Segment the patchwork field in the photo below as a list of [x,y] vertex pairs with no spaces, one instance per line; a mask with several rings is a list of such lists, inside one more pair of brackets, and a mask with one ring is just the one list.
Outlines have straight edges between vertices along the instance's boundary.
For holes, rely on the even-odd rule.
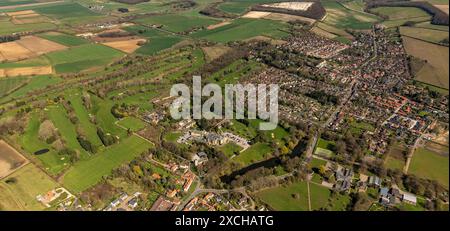
[[408,171],[409,174],[413,174],[420,177],[428,179],[435,180],[444,186],[448,189],[449,185],[449,157],[433,152],[423,148],[418,148],[415,152],[411,161],[411,164]]
[[445,89],[449,89],[449,81],[448,77],[449,73],[449,48],[447,47],[434,44],[426,42],[416,39],[407,37],[403,37],[403,42],[407,53],[422,60],[426,60],[427,62],[420,70],[415,76],[416,80]]
[[325,9],[327,13],[323,21],[324,22],[329,25],[332,25],[338,28],[361,29],[370,29],[373,24],[381,20],[381,19],[374,15],[363,12],[356,11],[346,8],[337,1],[325,1],[321,3]]
[[123,53],[119,51],[109,47],[103,45],[95,44],[87,44],[74,47],[72,47],[63,51],[53,52],[46,55],[55,67],[56,72],[59,73],[75,72],[98,66],[103,66],[113,61],[113,59],[121,57]]
[[8,144],[2,140],[0,140],[0,179],[1,179],[7,176],[15,171],[28,162],[20,153]]
[[25,36],[19,40],[11,42],[0,43],[0,61],[13,61],[35,57],[46,53],[63,50],[67,48],[62,45],[39,37],[33,36]]
[[0,210],[10,210],[15,211],[22,210],[41,210],[45,209],[45,206],[35,199],[37,195],[42,195],[55,188],[58,186],[56,182],[49,177],[41,170],[32,164],[28,164],[1,181],[0,182],[0,204]]

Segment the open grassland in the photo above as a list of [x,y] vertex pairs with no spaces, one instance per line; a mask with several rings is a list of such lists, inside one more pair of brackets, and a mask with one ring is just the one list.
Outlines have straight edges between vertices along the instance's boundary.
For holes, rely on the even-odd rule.
[[[42,171],[32,164],[28,164],[11,175],[7,179],[0,181],[0,210],[42,210],[46,207],[36,200],[36,195],[43,195],[58,186],[56,182],[55,182]],[[14,177],[17,181],[14,183],[6,183],[6,180]]]
[[413,174],[420,177],[428,179],[435,180],[444,186],[448,189],[449,185],[449,160],[448,156],[441,155],[423,148],[418,148],[415,152],[411,161],[411,164],[408,171],[409,174]]
[[160,15],[137,19],[136,22],[146,25],[163,25],[164,29],[174,32],[179,32],[188,31],[194,28],[206,27],[206,26],[217,23],[217,20],[211,18],[188,16],[179,15],[171,14],[167,14],[165,15]]
[[45,76],[35,76],[30,79],[27,84],[4,97],[0,97],[0,103],[3,103],[9,100],[17,98],[22,97],[35,90],[42,89],[50,85],[52,85],[60,82],[61,80],[62,79],[55,77],[51,76],[47,76],[43,75]]
[[0,16],[0,35],[4,35],[21,32],[33,31],[37,31],[51,29],[56,29],[56,25],[52,23],[48,22],[39,22],[33,23],[19,24],[15,24],[11,21],[9,17],[4,16]]
[[256,143],[246,150],[234,158],[233,161],[241,163],[245,166],[250,164],[253,163],[264,160],[267,156],[271,154],[272,149],[268,144],[262,143]]
[[423,60],[428,61],[424,65],[415,76],[416,80],[445,89],[449,89],[449,64],[448,66],[449,58],[449,47],[437,45],[416,39],[408,37],[403,37],[404,46],[408,54]]
[[370,29],[373,24],[381,20],[381,19],[374,15],[369,14],[364,12],[360,12],[356,11],[346,8],[337,1],[323,1],[322,4],[326,10],[327,13],[323,21],[324,22],[329,25],[332,25],[338,28],[361,29]]
[[262,19],[244,19],[242,18],[233,20],[231,24],[226,25],[212,30],[205,30],[195,33],[192,35],[194,38],[198,38],[205,39],[216,42],[225,43],[231,41],[245,40],[246,39],[262,35],[273,38],[281,38],[287,36],[288,34],[286,31],[287,25],[284,23],[270,20]]
[[49,33],[39,34],[38,36],[51,41],[67,46],[77,46],[89,43],[88,41],[82,38],[67,34],[56,32],[47,32]]
[[428,13],[421,9],[414,7],[378,7],[370,10],[370,11],[386,16],[390,20],[402,19],[406,19],[413,18],[430,16]]
[[133,132],[139,131],[145,127],[145,123],[139,119],[132,117],[126,117],[118,122],[118,124],[126,128],[126,129],[130,129]]
[[77,193],[82,191],[98,183],[104,175],[109,175],[113,169],[118,167],[123,163],[130,161],[153,146],[146,141],[134,135],[120,141],[119,143],[107,148],[103,153],[99,153],[88,160],[78,162],[64,175],[63,184],[70,190],[72,190]]
[[46,55],[55,67],[56,73],[78,72],[89,68],[107,65],[114,59],[122,56],[124,54],[122,52],[106,46],[95,44],[87,44],[79,46],[70,48],[63,51],[53,52]]
[[448,31],[442,31],[438,30],[421,28],[411,27],[400,27],[400,34],[406,36],[423,40],[434,43],[439,43],[445,39],[449,39],[449,35]]
[[432,23],[428,21],[426,22],[415,23],[414,27],[430,29],[444,31],[449,31],[449,26],[442,25],[438,25],[430,24]]
[[[308,197],[307,182],[298,182],[287,186],[283,186],[267,189],[257,193],[257,197],[259,198],[272,209],[278,211],[309,211],[308,201]],[[298,195],[298,198],[297,198],[293,195]]]
[[35,8],[34,11],[40,14],[47,15],[54,18],[58,19],[69,18],[78,18],[90,16],[96,16],[100,14],[98,14],[81,5],[77,3],[67,3],[63,4],[42,6],[40,6]]

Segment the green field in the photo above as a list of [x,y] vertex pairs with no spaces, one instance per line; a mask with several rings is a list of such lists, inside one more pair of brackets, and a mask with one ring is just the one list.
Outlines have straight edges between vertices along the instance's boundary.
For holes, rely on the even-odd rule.
[[230,2],[225,2],[220,4],[217,8],[225,12],[235,14],[242,14],[247,11],[250,7],[252,5],[256,4],[256,3],[248,1],[228,1]]
[[426,12],[418,8],[414,7],[378,7],[370,10],[372,12],[374,12],[385,16],[389,18],[389,20],[407,19],[412,18],[424,17],[431,16]]
[[4,17],[0,16],[0,35],[4,35],[21,32],[36,31],[52,29],[56,29],[56,25],[52,23],[48,22],[33,23],[27,24],[15,24],[10,21],[9,17]]
[[246,150],[234,158],[233,161],[241,163],[245,166],[265,159],[266,155],[269,155],[272,150],[272,149],[268,144],[262,143],[256,143]]
[[[269,189],[257,193],[257,197],[261,199],[264,203],[268,205],[273,209],[277,211],[309,211],[308,203],[308,199],[307,182],[297,182],[299,183],[294,183],[288,186],[282,186]],[[294,198],[294,194],[298,194],[299,198],[298,199]]]
[[39,57],[27,59],[15,62],[10,62],[0,63],[0,68],[11,68],[28,67],[43,66],[50,65],[50,63],[48,59],[44,56],[39,56]]
[[248,39],[253,37],[262,35],[273,38],[281,38],[286,36],[289,34],[285,31],[287,27],[285,23],[274,21],[262,19],[254,20],[256,19],[246,19],[240,18],[232,21],[232,23],[227,25],[223,26],[210,30],[205,30],[197,32],[192,35],[195,38],[204,39],[216,42],[225,43],[231,41],[235,41]]
[[[1,181],[0,182],[0,210],[18,211],[19,210],[44,210],[45,206],[35,199],[37,195],[43,195],[49,191],[58,187],[57,183],[50,178],[43,172],[32,164],[28,164],[15,172],[7,178]],[[16,178],[16,183],[6,183],[5,181],[11,178]]]
[[81,18],[91,16],[95,16],[100,15],[92,11],[85,7],[84,7],[77,3],[67,3],[65,4],[40,6],[33,9],[36,13],[47,15],[51,17],[59,19],[74,18]]
[[113,169],[118,167],[122,164],[130,161],[152,147],[152,145],[146,141],[136,136],[131,136],[120,141],[119,143],[107,148],[103,153],[99,153],[93,156],[89,160],[77,162],[64,176],[63,185],[74,192],[78,193],[94,185],[101,180],[103,176],[110,174]]
[[330,150],[334,149],[335,143],[332,141],[328,141],[324,139],[320,138],[319,139],[316,148],[314,152],[315,154],[327,157],[330,157],[335,154],[333,151]]
[[18,88],[19,87],[25,83],[26,83],[27,79],[28,78],[22,77],[15,77],[13,78],[0,78],[0,96],[4,96],[5,95],[11,91]]
[[237,154],[238,156],[239,154],[239,153],[242,149],[241,147],[233,143],[229,143],[222,145],[217,148],[218,150],[223,152],[227,157],[230,157]]
[[148,38],[149,41],[144,45],[136,50],[136,53],[146,55],[153,55],[161,51],[169,48],[183,40],[183,38],[179,36],[175,35],[155,29],[142,26],[138,25],[123,28],[128,32],[134,33],[142,37]]
[[448,189],[449,185],[449,160],[448,156],[444,156],[428,150],[423,148],[418,148],[415,152],[412,159],[408,172],[409,174],[413,174],[420,177],[428,179],[435,180],[444,186]]
[[142,18],[135,20],[138,23],[143,24],[148,26],[155,25],[163,25],[163,29],[165,29],[174,32],[181,32],[188,31],[194,28],[198,27],[202,27],[217,23],[218,21],[214,19],[210,18],[202,17],[188,16],[172,14],[168,14],[164,15],[159,15]]
[[118,124],[128,129],[129,129],[134,132],[138,131],[144,128],[145,127],[145,123],[139,119],[132,117],[126,117],[118,122]]
[[90,42],[82,38],[67,34],[52,32],[49,33],[39,34],[39,37],[61,44],[67,46],[78,46],[88,43]]
[[76,72],[84,70],[89,68],[107,65],[109,63],[115,58],[121,57],[123,53],[117,50],[102,45],[94,44],[87,44],[79,46],[70,48],[66,50],[54,52],[45,55],[51,60],[49,61],[55,66],[55,70],[59,73]]
[[32,0],[4,0],[0,2],[0,7],[5,6],[14,6],[24,4],[36,3],[38,1]]
[[374,15],[368,14],[369,13],[355,11],[345,7],[336,1],[323,1],[322,4],[326,10],[327,14],[323,22],[329,25],[332,25],[338,28],[361,29],[370,29],[373,24],[381,20],[381,19]]
[[5,97],[0,98],[0,103],[3,103],[9,100],[25,96],[27,94],[35,90],[42,89],[46,87],[60,82],[61,80],[62,79],[56,77],[50,76],[35,76],[31,78],[31,79],[26,85],[22,87]]

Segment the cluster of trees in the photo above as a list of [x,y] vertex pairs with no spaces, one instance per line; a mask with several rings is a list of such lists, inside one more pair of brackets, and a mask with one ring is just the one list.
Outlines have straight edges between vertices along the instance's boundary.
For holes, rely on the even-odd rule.
[[225,12],[218,9],[217,6],[222,2],[216,2],[218,3],[213,3],[209,5],[200,11],[199,13],[207,16],[219,18],[235,18],[236,16],[236,15]]
[[20,35],[14,34],[16,35],[6,35],[0,36],[0,43],[10,42],[13,41],[18,40],[20,39]]
[[2,135],[6,135],[19,134],[23,133],[25,127],[25,123],[22,116],[16,116],[15,117],[11,117],[11,118],[0,121],[0,136]]
[[286,9],[273,7],[260,5],[253,6],[252,9],[254,11],[264,11],[278,13],[294,15],[301,16],[309,18],[317,19],[317,20],[321,19],[325,16],[326,12],[326,11],[322,5],[319,1],[313,3],[313,5],[309,7],[306,11]]
[[336,145],[331,145],[330,149],[337,154],[333,159],[338,162],[345,164],[352,164],[357,161],[362,160],[363,156],[365,155],[364,151],[367,144],[365,137],[361,134],[359,137],[355,137],[349,130],[343,135],[338,135],[329,131],[325,131],[327,132],[322,133],[322,137],[327,140],[334,141]]
[[135,34],[125,31],[117,30],[119,31],[111,31],[105,32],[98,34],[99,37],[104,38],[110,38],[125,37],[134,35]]
[[120,104],[116,104],[111,108],[111,112],[114,117],[119,119],[124,118],[130,115],[130,111],[134,108],[133,107],[128,105],[124,103]]
[[194,1],[190,0],[176,0],[178,1],[173,1],[163,4],[166,5],[171,5],[172,8],[176,10],[183,10],[191,8],[197,5],[198,4]]
[[305,95],[316,100],[320,103],[324,105],[335,105],[339,104],[339,99],[337,96],[328,94],[322,90],[316,90],[306,93]]
[[97,134],[100,139],[105,146],[109,146],[116,143],[119,140],[116,137],[108,133],[105,133],[102,128],[98,127],[97,130]]

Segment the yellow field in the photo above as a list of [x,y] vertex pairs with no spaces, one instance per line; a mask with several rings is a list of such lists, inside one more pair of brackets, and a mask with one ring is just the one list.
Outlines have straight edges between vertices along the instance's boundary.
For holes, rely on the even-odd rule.
[[139,43],[145,43],[146,41],[146,39],[131,39],[133,40],[116,41],[110,42],[106,42],[102,44],[119,50],[128,53],[132,53],[140,47]]
[[20,76],[39,75],[45,75],[52,74],[53,70],[52,66],[39,66],[35,67],[26,67],[16,68],[0,69],[0,77],[13,77]]

